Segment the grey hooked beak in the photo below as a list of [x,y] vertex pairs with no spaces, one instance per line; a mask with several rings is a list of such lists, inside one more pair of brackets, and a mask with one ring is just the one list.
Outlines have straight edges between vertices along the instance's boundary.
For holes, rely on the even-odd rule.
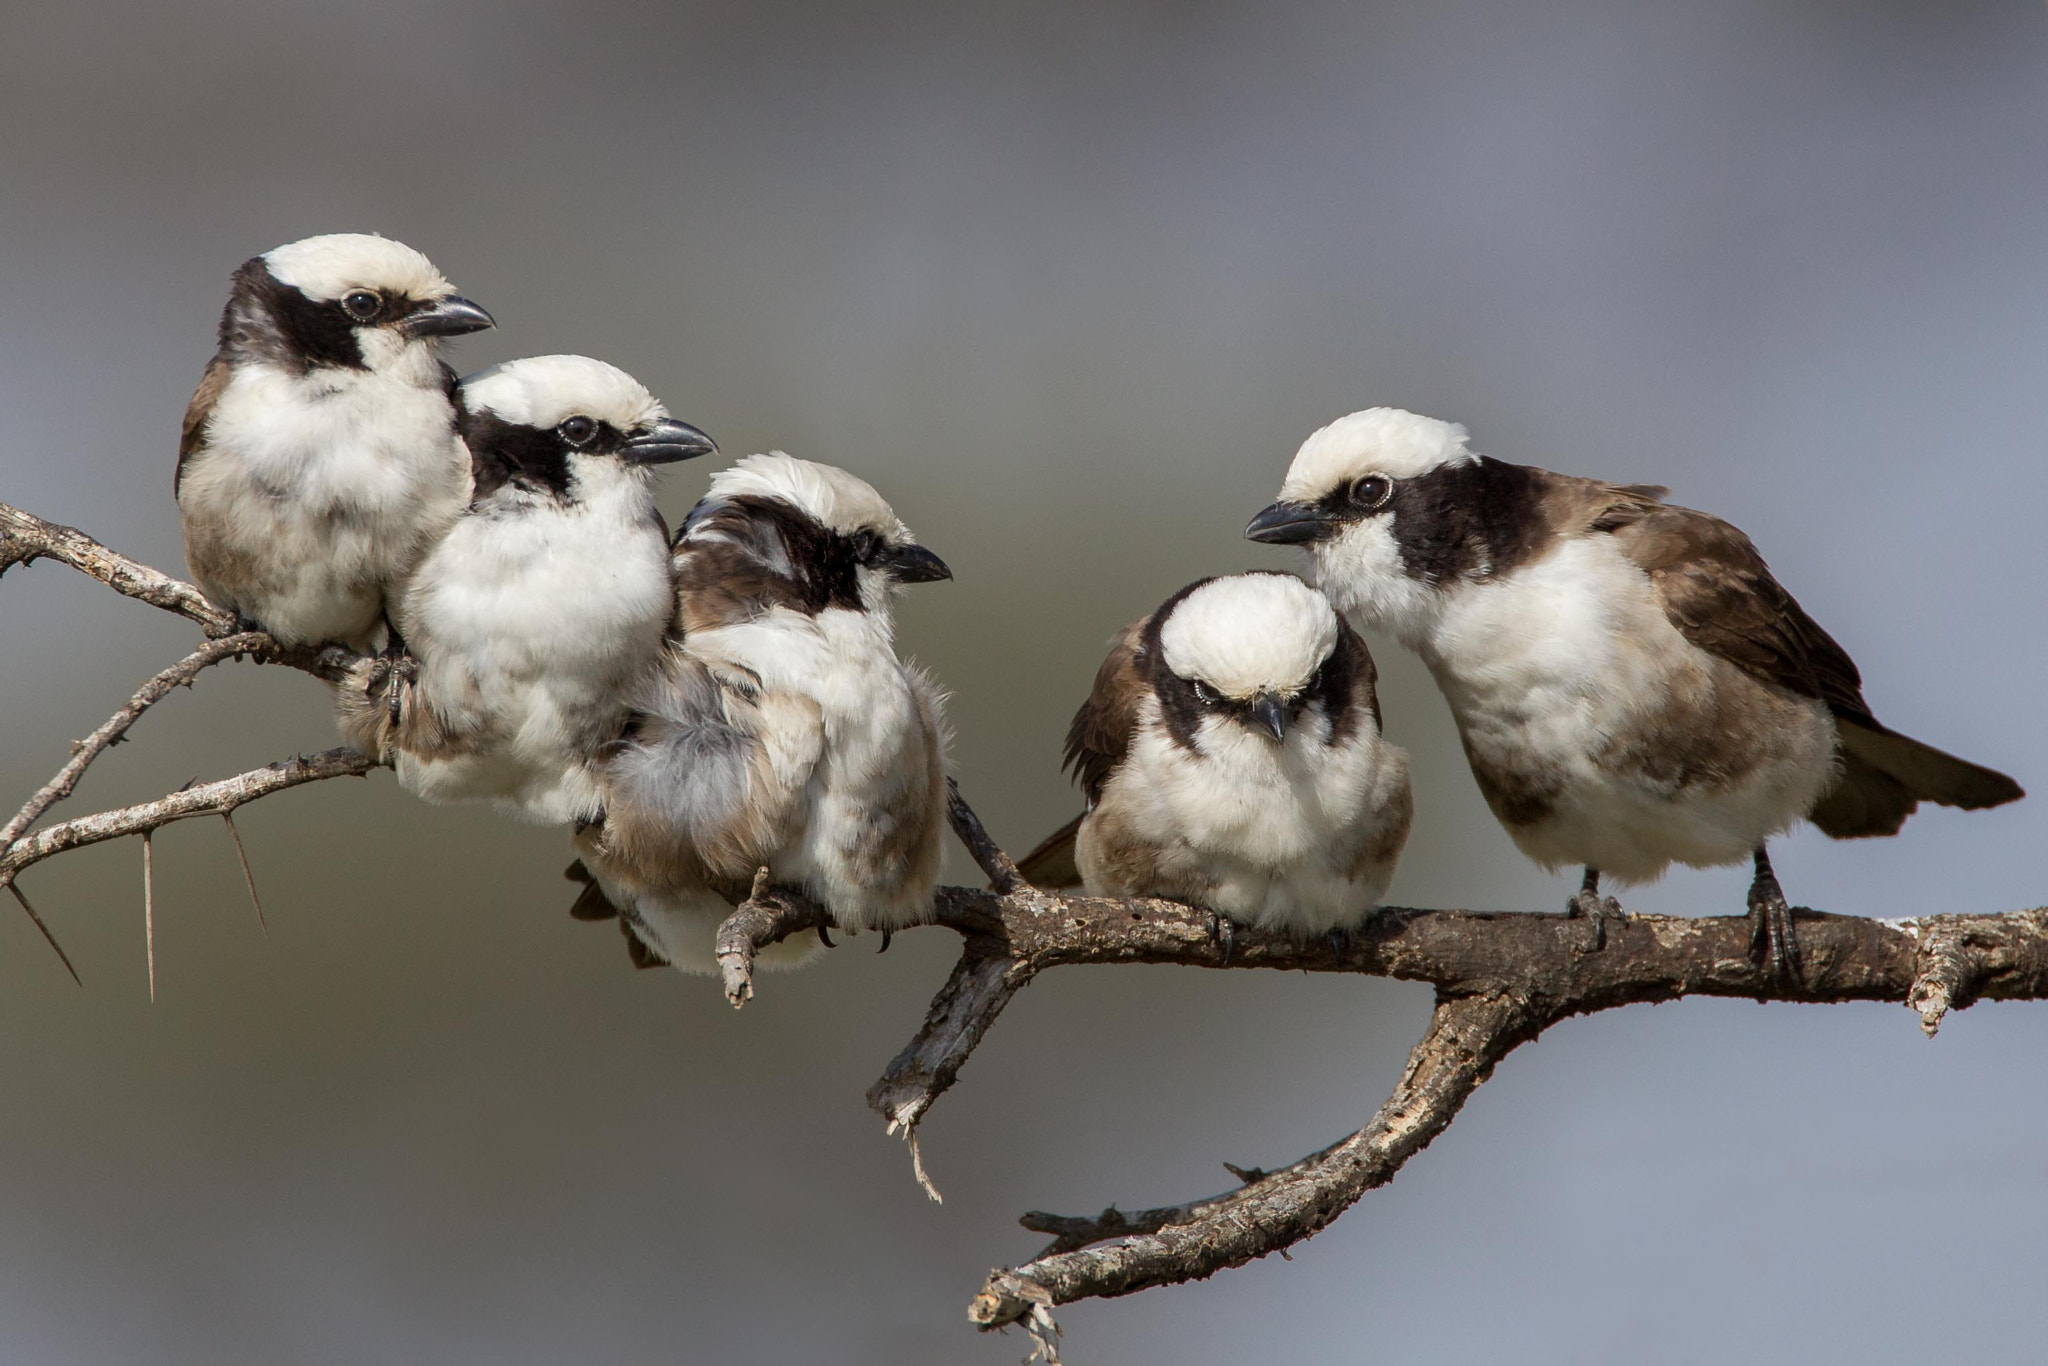
[[404,318],[398,327],[408,338],[447,337],[467,334],[495,327],[495,320],[484,308],[460,296],[449,296]]
[[1245,537],[1252,541],[1270,544],[1304,544],[1316,542],[1335,534],[1339,524],[1337,519],[1314,507],[1295,503],[1277,502],[1261,510],[1245,528]]
[[1251,705],[1252,715],[1262,728],[1271,734],[1277,743],[1284,743],[1287,723],[1286,708],[1280,699],[1271,693],[1262,692],[1256,695]]
[[650,429],[626,439],[620,450],[621,457],[630,463],[647,465],[680,461],[717,452],[716,444],[707,434],[687,423],[668,418],[657,421]]
[[896,583],[914,583],[950,580],[953,576],[951,570],[935,553],[915,544],[888,547],[877,556],[876,563],[883,567]]

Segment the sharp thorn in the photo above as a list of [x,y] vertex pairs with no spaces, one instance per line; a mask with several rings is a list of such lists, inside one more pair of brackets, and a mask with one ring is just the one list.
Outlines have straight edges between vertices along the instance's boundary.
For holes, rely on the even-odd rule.
[[261,929],[267,936],[267,923],[244,847],[230,812],[222,811],[222,817],[230,834]]
[[145,924],[146,952],[149,986],[149,998],[153,1004],[156,998],[154,983],[153,887],[152,848],[151,834],[145,831],[142,836],[145,890]]
[[68,956],[47,926],[17,886],[10,879],[7,884],[9,890],[63,964],[75,983],[82,988],[82,981]]

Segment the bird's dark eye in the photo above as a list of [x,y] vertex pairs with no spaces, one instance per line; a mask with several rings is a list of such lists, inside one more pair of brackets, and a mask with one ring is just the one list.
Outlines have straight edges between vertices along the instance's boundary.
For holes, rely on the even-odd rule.
[[350,316],[358,321],[369,321],[377,315],[383,302],[376,292],[365,290],[355,290],[344,296],[341,302],[344,309]]
[[871,564],[881,552],[882,544],[880,536],[873,531],[864,529],[855,533],[851,539],[852,548],[857,562],[864,565]]
[[564,440],[573,447],[584,447],[597,435],[598,423],[588,416],[576,415],[568,418],[559,424],[558,431]]
[[1386,504],[1393,492],[1393,481],[1382,475],[1373,474],[1364,476],[1353,482],[1349,495],[1349,500],[1353,506],[1366,511],[1376,510]]

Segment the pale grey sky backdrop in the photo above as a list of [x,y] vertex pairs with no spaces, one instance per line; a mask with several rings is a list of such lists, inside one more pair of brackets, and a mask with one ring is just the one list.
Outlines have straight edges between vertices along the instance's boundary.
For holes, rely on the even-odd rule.
[[[1056,750],[1110,631],[1197,574],[1281,562],[1238,536],[1308,430],[1354,407],[1392,402],[1467,422],[1485,452],[1587,474],[1656,482],[1739,523],[1863,666],[1881,717],[2048,788],[2048,729],[2039,721],[2048,283],[2048,8],[2038,3],[1434,3],[1310,5],[339,4],[201,3],[14,5],[0,45],[0,398],[12,414],[0,495],[177,569],[172,448],[232,268],[249,254],[312,232],[374,229],[418,245],[502,321],[457,362],[577,349],[620,363],[736,453],[778,445],[870,476],[959,577],[905,599],[901,639],[954,690],[960,776],[1001,838],[1023,847],[1075,807]],[[137,844],[83,852],[25,879],[86,976],[77,992],[16,915],[0,929],[0,1361],[1009,1363],[1024,1342],[974,1337],[962,1313],[985,1268],[1033,1250],[1016,1212],[1156,1203],[1220,1188],[1224,1162],[1279,1164],[1353,1129],[1381,1099],[1427,1010],[1408,985],[1155,969],[1054,973],[1014,1005],[925,1131],[944,1208],[927,1204],[860,1094],[919,1020],[953,948],[943,933],[855,943],[734,1015],[705,981],[631,971],[612,931],[570,923],[562,836],[412,803],[385,775],[267,800],[242,821],[272,922],[260,938],[220,828],[180,826],[157,841],[159,1004],[145,1001]],[[1401,1178],[1286,1262],[1062,1314],[1074,1361],[1687,1363],[2012,1357],[2038,1345],[2048,1233],[2048,1006],[1972,1009],[1927,1043],[1906,1010],[1695,1002],[1573,1021],[1517,1055]],[[141,678],[189,645],[190,629],[43,566],[0,583],[0,789],[24,793]],[[1796,901],[1876,915],[2024,907],[2048,897],[2040,798],[1993,814],[1924,813],[1892,842],[1785,841],[1778,864]],[[1413,661],[1381,648],[1389,729],[1416,755],[1419,825],[1391,895],[1401,903],[1555,909],[1569,887],[1523,863],[1476,798],[1441,703]],[[151,715],[65,810],[80,811],[332,742],[318,689],[300,675],[236,666]],[[1682,872],[1631,899],[1644,910],[1735,911],[1743,876]],[[686,510],[709,471],[671,473],[665,506]]]

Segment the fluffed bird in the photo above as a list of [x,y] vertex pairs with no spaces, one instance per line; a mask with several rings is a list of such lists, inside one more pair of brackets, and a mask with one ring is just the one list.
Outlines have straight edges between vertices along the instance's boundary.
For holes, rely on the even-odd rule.
[[366,752],[390,758],[404,787],[434,803],[489,801],[521,819],[547,824],[593,819],[601,809],[593,757],[625,724],[630,691],[657,665],[674,605],[667,532],[654,503],[654,467],[711,453],[715,443],[697,428],[676,420],[633,378],[608,364],[580,356],[549,356],[511,361],[461,382],[462,430],[475,469],[471,504],[396,591],[392,616],[415,662],[413,676],[390,678],[404,705],[388,708],[372,674],[339,688],[342,732]]
[[1066,737],[1065,761],[1087,793],[1088,811],[1024,859],[1020,870],[1040,886],[1079,880],[1092,895],[1177,898],[1231,920],[1307,938],[1355,931],[1376,908],[1391,879],[1412,819],[1406,752],[1383,739],[1375,667],[1365,643],[1321,595],[1290,574],[1253,572],[1193,582],[1117,637]]
[[1294,459],[1276,502],[1255,515],[1245,534],[1255,541],[1306,547],[1315,583],[1361,626],[1386,629],[1421,656],[1450,704],[1473,772],[1491,809],[1524,853],[1548,869],[1582,866],[1585,880],[1569,912],[1599,916],[1616,909],[1597,895],[1602,874],[1627,884],[1657,879],[1673,862],[1700,867],[1752,861],[1751,952],[1782,981],[1800,976],[1792,918],[1765,847],[1802,818],[1836,839],[1894,834],[1922,800],[1970,810],[1996,806],[2024,795],[2013,779],[1898,734],[1874,719],[1852,660],[1776,580],[1748,537],[1716,516],[1663,503],[1663,487],[1609,484],[1474,455],[1463,427],[1393,408],[1374,408],[1342,418],[1310,436]]
[[[604,820],[577,833],[579,853],[603,896],[644,950],[684,971],[714,971],[714,931],[763,866],[777,884],[800,887],[848,931],[897,929],[927,914],[940,871],[946,802],[943,699],[925,673],[898,660],[891,604],[901,585],[950,579],[948,566],[918,542],[874,488],[843,470],[777,453],[750,456],[716,476],[675,541],[676,615],[663,665],[639,694],[633,720],[601,765]],[[794,966],[818,947],[808,933],[763,955],[764,966]]]
[[463,509],[469,490],[469,457],[456,430],[455,374],[436,357],[438,341],[495,325],[487,311],[458,295],[424,255],[398,242],[371,235],[336,234],[291,243],[251,259],[237,270],[219,328],[218,348],[185,414],[175,484],[189,569],[206,596],[289,645],[335,641],[365,649],[378,631],[387,593]]

